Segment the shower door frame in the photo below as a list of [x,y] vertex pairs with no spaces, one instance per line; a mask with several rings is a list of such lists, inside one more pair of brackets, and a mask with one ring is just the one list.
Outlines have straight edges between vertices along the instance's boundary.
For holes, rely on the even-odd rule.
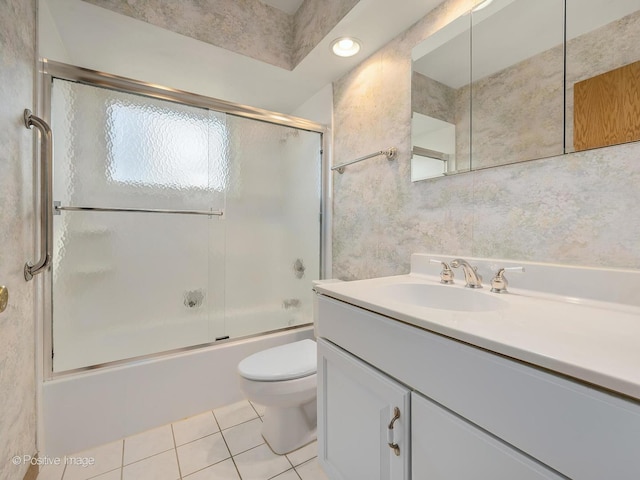
[[[181,90],[162,86],[46,59],[42,59],[40,65],[41,93],[39,105],[41,115],[49,125],[51,121],[51,102],[53,79],[65,80],[100,88],[104,88],[211,110],[222,113],[320,134],[321,183],[319,212],[320,232],[320,254],[319,258],[320,278],[326,278],[331,275],[331,217],[330,200],[331,196],[330,143],[331,132],[328,126],[297,117],[239,104]],[[157,357],[218,344],[226,343],[282,331],[308,327],[309,324],[297,325],[232,339],[210,342],[149,354],[58,372],[53,372],[53,300],[52,267],[48,267],[44,275],[40,275],[39,293],[38,297],[42,299],[42,310],[38,309],[41,319],[38,323],[41,327],[42,351],[43,380],[50,380],[72,374],[104,367],[122,365],[132,361]]]

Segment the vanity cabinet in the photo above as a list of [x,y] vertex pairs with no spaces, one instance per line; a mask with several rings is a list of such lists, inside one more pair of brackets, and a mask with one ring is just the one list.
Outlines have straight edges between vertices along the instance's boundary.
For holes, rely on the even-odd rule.
[[[398,478],[458,480],[488,478],[499,480],[525,479],[636,480],[640,477],[640,403],[571,379],[394,319],[325,295],[319,295],[315,330],[319,339],[319,422],[318,427],[319,461],[332,480],[368,480]],[[376,378],[390,390],[411,391],[410,406],[401,412],[403,435],[410,434],[399,442],[401,457],[389,457],[385,428],[400,397],[390,398],[373,387]],[[402,477],[386,476],[388,462],[399,460],[406,466]],[[375,465],[363,475],[360,465]]]
[[[410,391],[404,386],[326,341],[318,339],[318,396],[319,400],[318,419],[319,438],[324,439],[318,444],[319,456],[323,467],[332,480],[375,480],[409,480],[409,457]],[[398,446],[394,450],[389,443]]]
[[[412,479],[449,480],[477,479],[560,480],[560,477],[427,398],[417,393],[327,341],[318,339],[319,431],[319,457],[324,469],[332,480],[408,480]],[[400,415],[394,420],[396,411]],[[398,448],[389,447],[390,443]]]

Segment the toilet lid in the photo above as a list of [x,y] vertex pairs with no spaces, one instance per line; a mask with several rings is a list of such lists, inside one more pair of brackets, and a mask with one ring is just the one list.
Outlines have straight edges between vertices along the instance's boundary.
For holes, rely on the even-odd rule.
[[275,347],[258,352],[246,358],[239,363],[238,368],[239,374],[246,379],[260,381],[275,381],[290,380],[305,377],[315,373],[317,368],[316,343],[312,340],[307,339]]

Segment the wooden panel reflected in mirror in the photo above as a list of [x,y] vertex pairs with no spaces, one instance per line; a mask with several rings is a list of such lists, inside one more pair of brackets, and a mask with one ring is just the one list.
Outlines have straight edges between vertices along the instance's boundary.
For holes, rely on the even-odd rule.
[[[638,109],[628,103],[635,96],[637,101],[640,78],[635,69],[635,80],[627,75],[634,72],[618,70],[622,67],[629,66],[640,61],[640,0],[566,0],[566,24],[567,32],[566,55],[566,153],[639,140],[622,131],[632,128],[632,119],[623,120],[624,112],[635,110],[635,121],[639,121]],[[635,94],[631,91],[624,91],[628,88],[635,89]]]
[[633,63],[579,82],[574,85],[574,149],[578,151],[640,140],[640,61]]

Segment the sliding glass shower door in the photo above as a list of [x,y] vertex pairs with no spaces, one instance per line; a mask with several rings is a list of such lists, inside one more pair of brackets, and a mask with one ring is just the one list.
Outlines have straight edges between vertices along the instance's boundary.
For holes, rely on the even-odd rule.
[[311,280],[320,277],[321,134],[158,99],[54,78],[51,91],[51,123],[54,134],[54,244],[51,280],[53,372],[59,372],[280,329],[311,322]]
[[233,338],[311,322],[312,317],[311,280],[320,278],[320,151],[319,134],[234,116],[227,115],[227,124],[229,131],[229,181],[226,199],[225,222],[226,243],[225,260],[225,332]]

